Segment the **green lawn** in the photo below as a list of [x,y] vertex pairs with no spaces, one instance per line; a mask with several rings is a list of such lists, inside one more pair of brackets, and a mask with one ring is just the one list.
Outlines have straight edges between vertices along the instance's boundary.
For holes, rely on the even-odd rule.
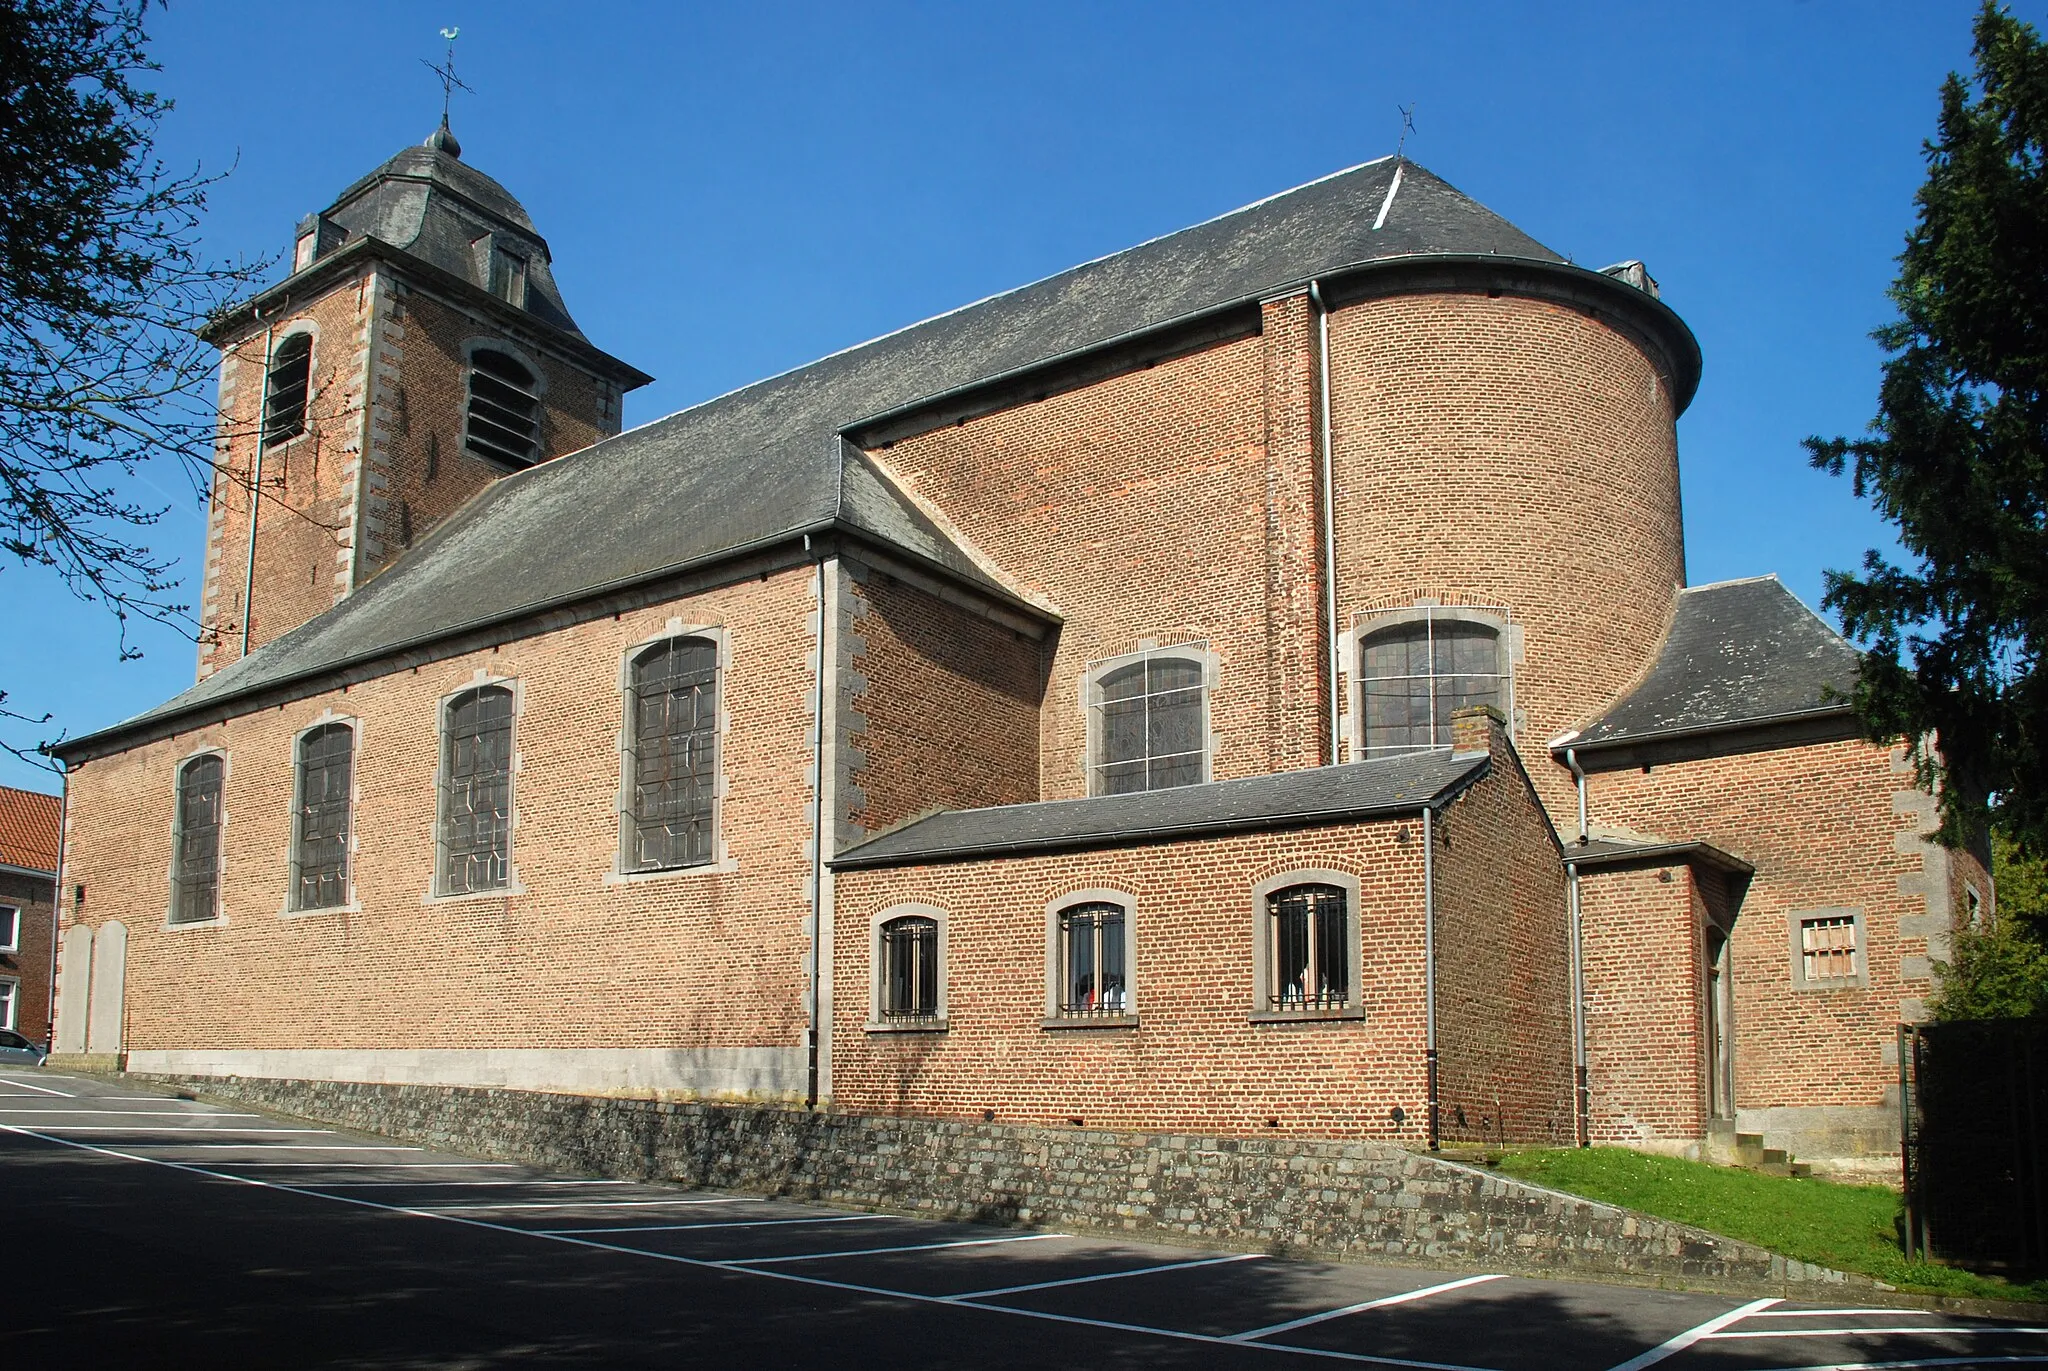
[[2019,1300],[2048,1301],[2048,1281],[2016,1284],[1928,1262],[1905,1260],[1896,1227],[1902,1206],[1898,1194],[1886,1188],[1773,1176],[1613,1148],[1535,1149],[1506,1153],[1495,1169],[1540,1185],[1694,1225],[1807,1262],[1869,1275],[1901,1289],[1923,1293]]

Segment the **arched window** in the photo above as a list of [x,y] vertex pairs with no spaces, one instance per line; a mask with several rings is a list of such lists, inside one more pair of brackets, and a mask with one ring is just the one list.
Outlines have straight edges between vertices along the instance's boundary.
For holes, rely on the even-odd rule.
[[292,878],[292,908],[303,911],[336,908],[347,903],[353,760],[355,732],[349,724],[337,722],[316,727],[301,735],[297,744],[294,828],[291,858]]
[[1208,769],[1205,667],[1199,657],[1147,653],[1126,664],[1114,665],[1097,677],[1092,688],[1091,719],[1093,723],[1091,793],[1099,795],[1139,792],[1203,783]]
[[288,441],[304,432],[310,384],[310,368],[313,338],[310,333],[298,333],[284,340],[274,351],[267,376],[263,429],[263,444],[266,448]]
[[457,895],[505,888],[509,882],[513,694],[506,686],[484,686],[458,694],[444,706],[438,833],[438,894]]
[[881,924],[879,931],[879,1019],[886,1024],[914,1024],[935,1022],[940,1012],[940,969],[939,926],[936,919],[919,915],[896,917]]
[[1362,640],[1363,745],[1368,758],[1451,746],[1453,711],[1471,705],[1490,705],[1505,712],[1506,703],[1498,630],[1491,625],[1470,620],[1429,616],[1365,634]]
[[186,761],[177,772],[176,805],[173,839],[172,906],[169,917],[172,923],[202,922],[219,917],[222,804],[224,764],[220,754],[205,754]]
[[1262,937],[1265,941],[1266,1007],[1271,1012],[1346,1010],[1352,1003],[1353,940],[1348,892],[1336,884],[1306,883],[1282,887],[1266,895]]
[[674,868],[710,863],[715,857],[715,817],[717,730],[717,644],[707,638],[674,638],[643,651],[632,660],[628,684],[625,866],[629,871]]
[[1062,1018],[1122,1017],[1129,1012],[1129,918],[1124,905],[1107,901],[1085,901],[1058,910],[1054,954],[1055,1015]]
[[466,434],[466,447],[490,461],[513,467],[528,467],[539,460],[540,406],[538,380],[524,364],[505,352],[479,347],[472,352]]

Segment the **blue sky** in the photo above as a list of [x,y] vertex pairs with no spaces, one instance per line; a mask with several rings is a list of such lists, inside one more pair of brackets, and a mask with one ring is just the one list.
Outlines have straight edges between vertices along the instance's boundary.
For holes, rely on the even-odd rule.
[[[1704,384],[1679,429],[1691,580],[1774,572],[1814,604],[1825,568],[1850,566],[1890,536],[1844,482],[1808,470],[1799,439],[1861,429],[1872,416],[1880,355],[1873,342],[1946,71],[1967,68],[1972,0],[1853,3],[1795,0],[1707,5],[1415,3],[680,5],[478,3],[295,5],[179,0],[151,18],[160,89],[178,102],[159,143],[168,163],[234,170],[213,196],[205,241],[218,256],[281,252],[296,220],[436,123],[440,91],[418,59],[440,56],[439,27],[460,25],[455,126],[469,160],[521,197],[550,243],[565,299],[592,340],[659,378],[626,402],[634,425],[825,353],[1394,150],[1402,103],[1416,106],[1408,154],[1556,250],[1590,266],[1642,257],[1705,350]],[[191,682],[195,651],[172,632],[143,630],[141,660],[117,663],[113,624],[45,576],[10,563],[0,569],[0,690],[77,735],[158,703]],[[204,528],[199,508],[168,471],[154,478],[177,502],[153,536],[181,560],[195,602]],[[54,779],[0,756],[0,782],[54,789]],[[2042,0],[2020,0],[2020,17],[2042,24]]]

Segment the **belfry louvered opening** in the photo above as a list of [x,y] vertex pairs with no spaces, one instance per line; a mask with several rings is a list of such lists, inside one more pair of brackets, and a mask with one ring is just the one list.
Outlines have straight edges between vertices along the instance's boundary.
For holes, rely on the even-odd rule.
[[206,754],[185,762],[178,772],[173,847],[172,902],[169,918],[173,924],[209,921],[219,916],[220,838],[224,760],[217,754]]
[[288,441],[304,432],[310,388],[310,367],[313,341],[310,334],[300,332],[283,341],[275,350],[267,373],[262,440],[266,448]]
[[677,637],[652,646],[631,659],[627,709],[629,735],[623,864],[628,871],[649,871],[707,864],[715,859],[715,813],[717,766],[717,644],[702,637]]
[[445,707],[438,831],[439,852],[437,894],[459,895],[506,888],[509,884],[513,694],[504,686],[483,686],[455,696]]
[[303,911],[337,908],[347,903],[348,867],[355,731],[347,723],[331,723],[312,729],[299,738],[292,858],[292,908]]
[[478,347],[471,356],[470,389],[465,441],[469,450],[497,464],[513,467],[531,466],[540,459],[540,407],[538,379],[520,360],[500,351]]

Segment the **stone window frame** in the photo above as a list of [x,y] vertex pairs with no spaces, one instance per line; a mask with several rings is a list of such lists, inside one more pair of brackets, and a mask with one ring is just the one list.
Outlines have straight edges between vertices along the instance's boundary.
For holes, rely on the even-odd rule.
[[[1250,887],[1250,916],[1252,991],[1248,1018],[1255,1024],[1362,1021],[1367,1017],[1364,998],[1361,878],[1351,872],[1330,868],[1291,868],[1267,877]],[[1270,989],[1272,974],[1270,940],[1267,934],[1268,904],[1271,898],[1284,890],[1301,885],[1333,885],[1345,891],[1349,949],[1351,1000],[1343,1009],[1273,1010]]]
[[[229,922],[226,906],[225,861],[231,816],[227,798],[232,772],[232,756],[227,746],[214,744],[199,747],[177,759],[172,768],[172,803],[169,827],[170,849],[166,873],[168,897],[163,927],[169,931],[217,928]],[[184,772],[189,765],[207,756],[219,757],[221,764],[219,815],[216,830],[216,892],[213,916],[203,919],[181,920],[176,919],[178,885],[178,853],[181,836],[181,808],[179,797]]]
[[[505,338],[494,336],[472,336],[461,343],[463,362],[463,403],[458,447],[460,451],[500,472],[510,472],[528,469],[548,461],[548,375],[532,353]],[[476,354],[483,351],[497,352],[515,360],[534,378],[532,392],[535,405],[534,459],[523,466],[515,466],[471,447],[469,439],[469,421],[474,399],[474,379],[477,371]]]
[[[870,978],[869,1009],[865,1031],[872,1034],[943,1033],[949,1028],[949,913],[941,907],[923,902],[901,902],[889,906],[871,916],[868,935]],[[882,938],[884,926],[895,920],[913,917],[930,918],[936,925],[936,1010],[930,1019],[918,1021],[891,1021],[884,1016],[885,971]]]
[[0,921],[5,921],[11,930],[0,942],[0,953],[19,953],[21,932],[24,921],[24,911],[22,906],[6,902],[0,902]]
[[[1137,898],[1128,891],[1110,888],[1084,888],[1065,892],[1045,904],[1045,972],[1043,1028],[1047,1030],[1078,1030],[1137,1026],[1139,1021],[1137,935]],[[1124,917],[1124,1008],[1119,1014],[1071,1015],[1060,1013],[1060,915],[1067,910],[1093,903],[1120,906]]]
[[[619,760],[619,788],[615,803],[617,836],[611,869],[602,877],[609,885],[680,879],[732,872],[739,868],[730,853],[723,813],[729,790],[726,762],[731,719],[727,690],[731,667],[731,632],[727,625],[715,623],[694,624],[672,616],[660,632],[624,646],[620,652],[617,681],[621,725],[615,739]],[[629,867],[633,738],[631,699],[633,662],[649,649],[679,638],[697,638],[711,641],[716,648],[714,789],[713,802],[713,861],[687,866],[641,870]]]
[[20,980],[16,977],[0,976],[0,1030],[18,1032],[17,1023],[20,1005]]
[[[294,733],[291,742],[290,762],[292,774],[291,805],[287,821],[287,886],[280,918],[301,918],[361,912],[357,883],[356,855],[359,847],[358,816],[361,796],[361,769],[359,763],[363,745],[364,725],[359,716],[338,713],[330,706]],[[335,724],[346,725],[352,733],[344,901],[339,905],[308,908],[297,905],[300,838],[299,825],[302,774],[299,750],[304,739],[316,730]]]
[[[519,741],[524,702],[523,678],[497,674],[478,667],[470,679],[439,697],[435,706],[436,765],[434,772],[435,812],[432,833],[432,866],[422,904],[431,905],[498,899],[529,893],[518,875],[519,779],[523,759]],[[504,886],[481,891],[447,893],[442,890],[442,802],[447,754],[448,711],[452,702],[460,696],[490,685],[505,688],[511,692],[511,742],[507,780],[507,878]]]
[[1511,743],[1516,735],[1518,716],[1515,704],[1515,667],[1524,656],[1524,628],[1514,620],[1510,607],[1497,605],[1451,605],[1420,598],[1411,605],[1353,612],[1349,630],[1339,643],[1339,669],[1346,682],[1344,696],[1348,712],[1340,730],[1352,761],[1366,760],[1364,646],[1366,639],[1383,631],[1419,621],[1442,620],[1478,623],[1495,630],[1498,673],[1503,683],[1502,713],[1506,721],[1505,731]]
[[1205,638],[1162,644],[1143,639],[1135,651],[1092,660],[1083,668],[1078,698],[1084,721],[1084,791],[1090,798],[1108,793],[1098,789],[1097,776],[1101,761],[1101,735],[1098,693],[1102,680],[1125,667],[1159,658],[1177,658],[1195,663],[1202,669],[1202,780],[1196,784],[1210,783],[1214,778],[1214,762],[1220,739],[1214,725],[1214,699],[1220,684],[1220,658]]
[[[1791,985],[1794,990],[1814,992],[1867,989],[1869,984],[1868,922],[1862,907],[1817,907],[1787,910],[1787,927]],[[1809,920],[1849,918],[1853,920],[1855,972],[1850,976],[1816,980],[1806,977],[1803,930]]]

